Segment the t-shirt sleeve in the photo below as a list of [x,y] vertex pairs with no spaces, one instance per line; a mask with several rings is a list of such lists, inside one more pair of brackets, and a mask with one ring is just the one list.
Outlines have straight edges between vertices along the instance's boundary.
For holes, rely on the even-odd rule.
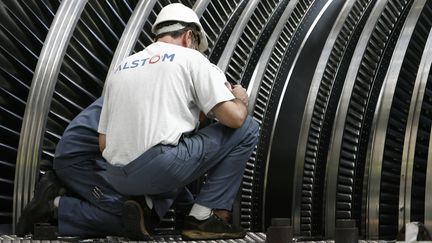
[[108,106],[109,98],[109,90],[110,86],[108,85],[107,84],[104,96],[104,99],[100,115],[100,118],[98,128],[98,133],[102,134],[106,134],[108,123],[109,105]]
[[199,108],[206,114],[210,112],[213,107],[219,103],[230,100],[232,100],[235,98],[231,92],[225,84],[227,80],[224,74],[220,68],[211,63],[203,56],[202,58],[199,58],[199,62],[193,62],[194,67],[191,67],[192,77],[194,85],[197,98],[196,102]]

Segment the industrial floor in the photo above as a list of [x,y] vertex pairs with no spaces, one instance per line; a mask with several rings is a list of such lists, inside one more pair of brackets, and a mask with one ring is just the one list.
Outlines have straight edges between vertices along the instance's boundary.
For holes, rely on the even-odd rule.
[[[91,242],[109,243],[114,242],[139,242],[137,241],[129,241],[128,239],[120,237],[110,237],[94,239],[82,239],[71,237],[60,237],[56,240],[32,240],[31,237],[27,237],[23,238],[12,235],[0,235],[0,243],[23,243],[27,242],[36,243],[48,243],[71,242],[78,242],[82,243]],[[138,241],[141,242],[150,242],[154,243],[163,242],[188,242],[203,243],[207,242],[216,243],[257,243],[262,243],[266,242],[266,235],[263,233],[258,233],[248,232],[247,236],[243,239],[229,240],[220,240],[198,241],[186,241],[182,240],[180,236],[160,236],[151,241]],[[404,241],[373,241],[359,240],[358,243],[399,243]],[[311,241],[303,241],[295,239],[294,238],[293,242],[318,243],[333,243],[333,240]],[[429,241],[416,241],[420,243],[423,242],[431,242]]]
[[[0,243],[25,242],[43,243],[70,242],[101,242],[105,243],[114,242],[131,242],[128,239],[120,237],[110,237],[95,239],[82,239],[71,237],[59,237],[58,240],[32,240],[31,237],[27,237],[23,238],[12,235],[0,235]],[[233,243],[231,242],[250,243],[255,242],[259,243],[261,242],[265,242],[267,236],[263,233],[255,233],[249,232],[244,239],[231,240],[195,241],[183,241],[180,236],[161,236],[157,237],[152,241],[139,241],[142,242],[213,242],[222,243],[226,242]]]

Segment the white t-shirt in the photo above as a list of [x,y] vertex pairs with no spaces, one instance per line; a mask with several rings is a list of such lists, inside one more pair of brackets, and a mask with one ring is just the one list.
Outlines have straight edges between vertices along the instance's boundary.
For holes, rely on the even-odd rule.
[[232,94],[225,85],[226,77],[218,67],[212,64],[198,51],[172,44],[161,42],[155,42],[140,52],[128,57],[118,65],[108,79],[101,114],[98,132],[106,135],[106,146],[102,156],[112,165],[125,165],[134,160],[154,145],[161,144],[168,144],[177,145],[182,134],[193,131],[199,123],[199,112],[203,111],[206,115],[217,103],[234,99]]

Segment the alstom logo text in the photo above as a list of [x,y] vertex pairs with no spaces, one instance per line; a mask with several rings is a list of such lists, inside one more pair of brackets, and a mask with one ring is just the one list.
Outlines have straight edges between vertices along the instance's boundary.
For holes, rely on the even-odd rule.
[[118,65],[114,73],[118,72],[119,71],[127,69],[131,69],[144,66],[147,64],[155,64],[155,63],[168,61],[172,62],[175,58],[175,54],[165,54],[161,55],[159,54],[153,56],[149,58],[139,59],[122,63],[123,64]]

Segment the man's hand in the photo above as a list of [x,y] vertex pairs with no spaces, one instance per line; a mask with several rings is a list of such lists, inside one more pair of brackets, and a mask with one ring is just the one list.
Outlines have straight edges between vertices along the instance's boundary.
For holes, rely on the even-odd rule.
[[244,88],[240,85],[234,85],[232,91],[232,93],[236,99],[238,99],[243,102],[247,107],[249,99],[245,88]]

